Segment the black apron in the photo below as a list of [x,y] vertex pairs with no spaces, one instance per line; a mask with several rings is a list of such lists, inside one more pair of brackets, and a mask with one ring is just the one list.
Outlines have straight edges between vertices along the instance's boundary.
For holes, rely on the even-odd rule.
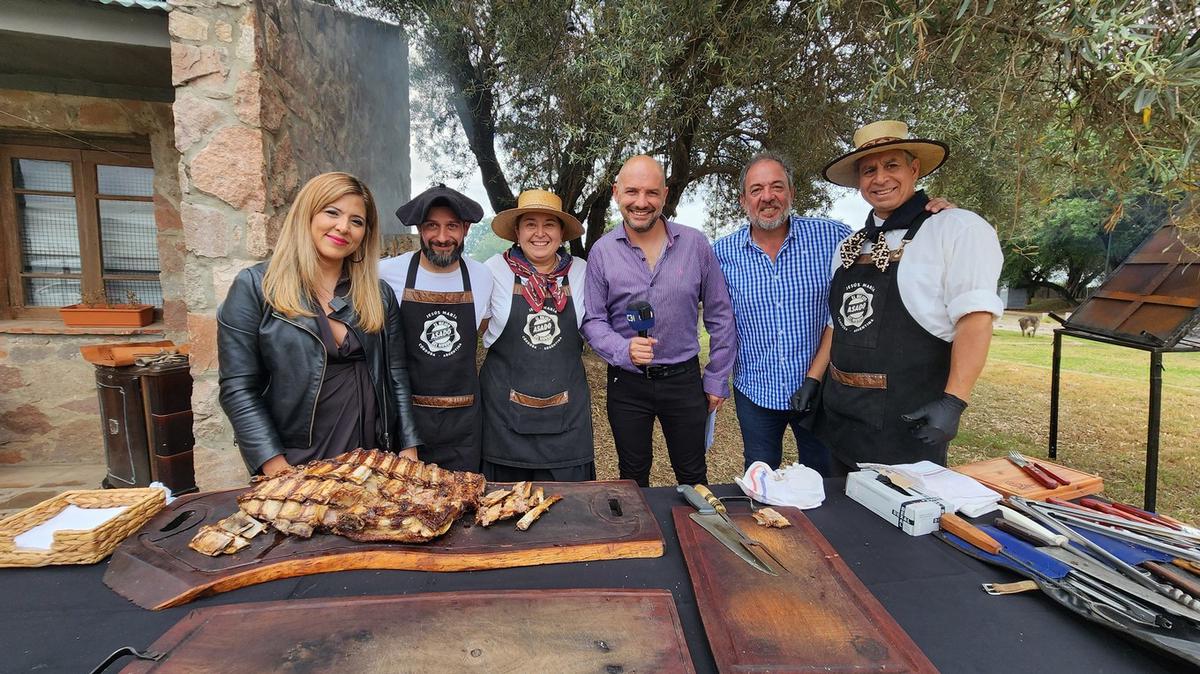
[[855,462],[908,463],[926,459],[945,466],[948,443],[930,446],[915,437],[900,416],[940,397],[948,379],[952,344],[929,333],[910,315],[901,298],[897,278],[905,244],[913,239],[930,213],[923,211],[910,223],[900,249],[893,251],[886,272],[880,272],[868,255],[862,255],[848,268],[838,266],[830,285],[829,306],[833,322],[831,358],[822,389],[822,407],[813,430],[840,462],[853,466]]
[[568,300],[561,312],[556,311],[552,297],[547,299],[542,310],[534,311],[524,297],[519,279],[514,283],[512,304],[504,330],[490,347],[480,373],[487,444],[483,456],[486,462],[527,469],[546,469],[580,465],[594,461],[590,395],[582,358],[583,343],[566,276],[561,280]]
[[421,252],[415,252],[408,269],[401,309],[416,428],[424,444],[418,455],[421,460],[451,470],[479,472],[480,466],[481,416],[478,402],[479,382],[475,367],[477,336],[474,303],[466,260],[460,261],[463,292],[438,292],[414,289]]

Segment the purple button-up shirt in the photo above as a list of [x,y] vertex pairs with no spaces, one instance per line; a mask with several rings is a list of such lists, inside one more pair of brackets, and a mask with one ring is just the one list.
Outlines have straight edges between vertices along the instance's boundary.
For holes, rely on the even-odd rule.
[[703,305],[704,324],[710,336],[709,359],[703,375],[703,387],[706,393],[725,398],[729,396],[728,380],[736,355],[736,333],[732,309],[724,278],[709,242],[698,230],[665,220],[668,244],[651,272],[643,251],[631,242],[623,224],[607,234],[594,244],[588,256],[585,287],[585,318],[581,328],[592,349],[610,364],[635,373],[640,371],[630,360],[629,343],[635,334],[625,317],[626,308],[634,301],[643,300],[651,303],[655,313],[655,327],[648,333],[659,341],[654,348],[653,365],[665,365],[687,361],[699,353],[698,328],[699,306]]

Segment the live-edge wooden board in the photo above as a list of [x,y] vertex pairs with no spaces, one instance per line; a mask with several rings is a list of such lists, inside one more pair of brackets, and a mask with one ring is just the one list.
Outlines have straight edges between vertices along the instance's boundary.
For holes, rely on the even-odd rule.
[[612,559],[660,557],[663,552],[662,532],[635,482],[622,480],[573,483],[539,483],[547,495],[560,494],[564,496],[525,532],[517,531],[514,520],[499,522],[487,528],[473,526],[473,514],[466,515],[443,536],[426,544],[358,543],[338,536],[318,534],[306,540],[268,530],[251,541],[251,546],[235,554],[208,558],[186,546],[202,525],[212,523],[236,511],[236,497],[246,489],[198,494],[177,499],[115,550],[103,581],[119,594],[145,608],[158,609],[181,605],[197,598],[272,580],[332,571],[360,569],[392,569],[448,572]]
[[696,509],[676,506],[672,513],[708,641],[719,671],[744,673],[763,672],[934,672],[938,671],[799,509],[787,507],[777,508],[794,526],[772,530],[755,524],[748,511],[728,513],[741,530],[764,545],[787,569],[776,577],[754,569],[688,517]]
[[206,607],[191,612],[148,649],[165,654],[159,662],[135,661],[122,670],[128,674],[212,671],[224,674],[257,674],[265,672],[351,672],[358,674],[421,672],[644,672],[689,673],[694,671],[672,595],[668,590],[579,589],[428,593],[404,596],[296,600]]

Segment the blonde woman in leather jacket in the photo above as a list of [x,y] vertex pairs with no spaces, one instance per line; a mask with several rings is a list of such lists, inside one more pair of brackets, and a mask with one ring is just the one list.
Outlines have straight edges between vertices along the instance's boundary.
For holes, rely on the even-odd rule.
[[220,402],[234,429],[235,438],[250,473],[272,475],[302,462],[335,456],[358,447],[387,449],[416,460],[419,443],[412,414],[411,396],[398,303],[391,287],[379,280],[377,268],[381,245],[377,209],[368,187],[347,173],[325,173],[314,178],[301,188],[286,218],[272,259],[239,272],[217,313]]

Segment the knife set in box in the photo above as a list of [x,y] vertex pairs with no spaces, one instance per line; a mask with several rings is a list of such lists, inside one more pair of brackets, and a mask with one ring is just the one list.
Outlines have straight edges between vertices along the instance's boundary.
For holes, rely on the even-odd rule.
[[873,470],[861,470],[849,474],[846,483],[846,495],[908,534],[914,536],[924,535],[939,529],[939,518],[947,510],[938,498],[908,493],[888,482],[881,481],[881,475]]

